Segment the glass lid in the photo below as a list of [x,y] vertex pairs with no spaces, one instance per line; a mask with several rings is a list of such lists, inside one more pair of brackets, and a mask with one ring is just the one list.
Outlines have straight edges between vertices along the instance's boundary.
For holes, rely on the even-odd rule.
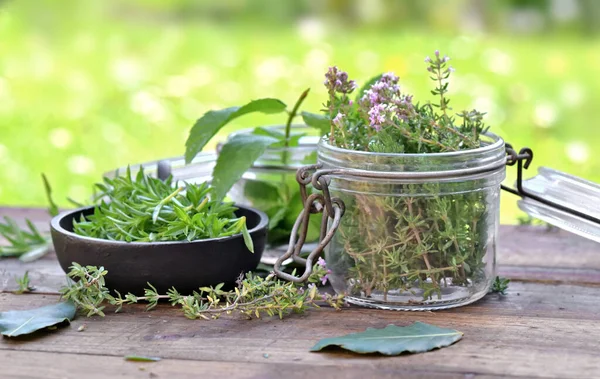
[[[170,173],[174,179],[198,184],[211,180],[212,172],[217,160],[217,154],[214,152],[202,152],[195,157],[190,164],[185,165],[185,160],[182,156],[143,163],[141,164],[130,165],[131,174],[134,175],[142,168],[146,174],[155,177],[159,177],[166,178]],[[114,177],[127,171],[127,167],[120,167],[120,168],[104,173],[104,177]]]
[[600,193],[600,185],[550,168],[540,167],[537,176],[522,181],[522,188],[524,196],[518,202],[519,208],[531,216],[563,229],[600,243]]

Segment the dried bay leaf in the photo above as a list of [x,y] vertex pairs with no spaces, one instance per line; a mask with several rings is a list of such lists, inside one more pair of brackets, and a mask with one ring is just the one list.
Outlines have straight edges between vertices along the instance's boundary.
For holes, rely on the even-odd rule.
[[56,325],[65,321],[70,322],[75,316],[76,308],[74,304],[70,302],[63,302],[29,310],[17,311],[10,311],[0,312],[0,331],[3,336],[13,337],[31,333],[44,328]]
[[322,339],[316,345],[311,348],[311,351],[320,351],[324,348],[330,346],[337,346],[344,349],[358,353],[364,354],[371,353],[380,353],[386,355],[398,355],[406,352],[413,353],[426,352],[434,349],[448,346],[456,342],[462,338],[463,333],[452,329],[440,328],[429,324],[416,322],[408,326],[402,328],[391,324],[382,329],[367,328],[365,332],[348,334],[344,336]]

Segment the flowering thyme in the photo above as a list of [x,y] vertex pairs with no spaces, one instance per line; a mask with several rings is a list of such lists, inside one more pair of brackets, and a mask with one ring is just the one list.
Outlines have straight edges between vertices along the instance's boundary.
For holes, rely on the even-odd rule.
[[348,96],[356,87],[355,81],[349,80],[348,74],[337,67],[331,67],[325,75],[325,85],[330,95],[326,105],[331,123],[329,138],[331,144],[347,149],[380,152],[430,153],[461,150],[479,147],[479,135],[487,130],[482,121],[483,113],[474,110],[457,113],[456,118],[449,115],[448,80],[454,69],[447,64],[451,58],[442,55],[436,50],[433,58],[426,57],[427,69],[436,85],[431,92],[440,99],[434,103],[414,104],[412,95],[401,92],[398,76],[390,72],[383,75],[361,94],[357,102],[353,102]]
[[[485,191],[465,191],[462,182],[444,182],[410,183],[392,180],[373,183],[360,180],[348,180],[335,185],[331,193],[344,201],[346,210],[336,234],[337,239],[328,250],[328,273],[320,278],[324,282],[332,277],[338,286],[346,284],[347,295],[351,298],[399,302],[408,300],[409,305],[438,298],[443,300],[449,294],[479,290],[489,284],[487,275],[490,217],[489,200]],[[481,146],[480,135],[488,129],[483,122],[483,113],[469,109],[453,115],[448,96],[449,79],[454,70],[448,63],[451,59],[437,51],[430,57],[425,58],[426,70],[434,84],[432,102],[414,101],[412,95],[402,92],[398,77],[392,73],[383,74],[358,94],[358,98],[351,104],[344,83],[349,82],[347,75],[334,66],[326,73],[326,85],[329,95],[325,108],[331,121],[330,144],[347,150],[392,154],[429,154],[475,149]],[[366,168],[378,159],[362,154]],[[403,170],[404,158],[398,155],[399,166],[392,169]],[[393,157],[384,157],[383,162],[393,165]]]

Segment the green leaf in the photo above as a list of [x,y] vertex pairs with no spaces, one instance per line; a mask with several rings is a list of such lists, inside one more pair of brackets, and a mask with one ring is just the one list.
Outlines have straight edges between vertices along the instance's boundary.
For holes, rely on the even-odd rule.
[[252,134],[258,135],[269,136],[277,139],[281,141],[285,141],[285,133],[282,131],[278,129],[272,128],[256,127],[252,132]]
[[142,356],[128,355],[130,356],[126,356],[123,358],[127,361],[144,362],[156,362],[161,360],[161,358],[157,357],[150,357]]
[[48,213],[53,217],[59,214],[59,209],[57,205],[53,200],[52,195],[52,190],[48,180],[44,173],[43,175],[42,173],[42,178],[44,185],[45,191],[47,198],[47,200],[49,204]]
[[273,214],[270,209],[269,213],[269,230],[274,229],[285,217],[288,212],[288,208],[285,206],[280,206]]
[[26,252],[22,255],[19,257],[19,261],[28,263],[36,260],[39,259],[48,253],[50,249],[50,245],[48,244],[49,245],[44,245],[36,247],[34,247],[30,250]]
[[366,82],[360,89],[357,93],[355,100],[357,102],[364,96],[365,92],[369,90],[373,84],[374,84],[382,78],[383,74],[376,75],[378,76],[373,77]]
[[253,241],[249,232],[246,224],[244,224],[244,225],[241,231],[242,231],[243,238],[246,246],[251,253],[254,253],[254,248]]
[[256,180],[249,180],[245,182],[244,189],[244,197],[249,200],[253,207],[255,207],[264,210],[268,209],[279,203],[283,200],[280,194],[279,189],[276,185],[266,181]]
[[212,185],[216,201],[222,200],[231,188],[253,164],[265,151],[267,147],[278,141],[271,137],[249,134],[237,134],[228,140],[222,147],[213,170],[213,176]]
[[349,334],[341,337],[327,338],[319,341],[316,345],[311,348],[311,351],[319,351],[328,346],[338,346],[344,349],[358,353],[364,354],[377,352],[386,355],[398,355],[404,352],[416,353],[429,351],[436,348],[446,347],[456,342],[462,338],[463,333],[452,329],[446,329],[420,322],[416,322],[406,327],[400,327],[393,325],[389,325],[382,329],[367,328],[365,332]]
[[70,322],[75,316],[76,308],[73,302],[68,301],[29,310],[19,311],[10,311],[0,312],[0,331],[4,336],[13,337],[31,333],[38,330],[61,323],[65,321]]
[[322,136],[329,132],[331,127],[329,118],[327,116],[303,111],[301,115],[305,124],[316,129],[320,130]]
[[186,163],[190,163],[196,155],[200,152],[213,136],[225,125],[234,119],[243,115],[254,112],[259,112],[267,114],[279,113],[285,111],[287,105],[278,99],[267,98],[255,100],[241,107],[232,107],[216,111],[212,110],[206,113],[199,119],[196,122],[192,128],[186,142],[186,148],[185,159]]

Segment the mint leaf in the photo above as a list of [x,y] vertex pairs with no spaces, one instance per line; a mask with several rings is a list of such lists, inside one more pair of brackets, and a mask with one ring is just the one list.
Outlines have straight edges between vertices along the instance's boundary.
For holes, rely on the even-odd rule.
[[[269,216],[269,230],[271,230],[278,226],[278,225],[284,218],[288,212],[288,208],[285,206],[281,206],[274,211],[270,210],[266,212]],[[288,233],[286,234],[289,234],[289,230]],[[271,237],[270,234],[269,237]]]
[[329,118],[327,116],[308,112],[302,111],[301,115],[305,124],[316,129],[320,130],[322,135],[327,134],[330,130],[331,127]]
[[285,141],[285,134],[283,131],[273,128],[257,127],[253,130],[252,134],[258,135],[269,136],[277,139],[281,141]]
[[330,346],[338,346],[344,349],[358,353],[364,354],[377,352],[386,355],[398,355],[404,352],[416,353],[425,352],[438,348],[449,346],[462,338],[463,333],[452,329],[446,329],[420,322],[416,322],[406,327],[400,327],[393,325],[389,325],[383,329],[367,328],[365,332],[348,334],[344,336],[324,339],[319,341],[316,345],[311,348],[311,351],[320,351],[324,348]]
[[244,106],[238,107],[231,107],[220,110],[212,110],[207,112],[199,119],[196,122],[190,131],[186,144],[185,160],[189,164],[193,159],[204,147],[215,134],[225,125],[232,120],[246,114],[254,112],[259,112],[267,114],[279,113],[285,111],[287,105],[278,99],[269,98],[265,98],[252,101]]
[[253,207],[263,210],[268,209],[282,202],[282,200],[279,189],[276,185],[269,182],[258,180],[247,180],[244,186],[244,197],[249,200]]
[[230,138],[222,147],[213,170],[213,174],[212,185],[216,201],[222,200],[231,188],[253,164],[265,151],[267,147],[277,142],[277,139],[271,137],[251,134],[237,134]]
[[75,316],[76,308],[73,302],[69,301],[33,309],[20,311],[10,311],[0,312],[0,330],[1,334],[10,337],[14,337],[34,332],[41,329],[61,323],[65,321],[71,321]]
[[383,74],[376,75],[378,76],[373,77],[366,82],[360,89],[357,93],[355,100],[356,101],[358,102],[364,95],[366,91],[370,89],[373,84],[374,84],[382,78]]

